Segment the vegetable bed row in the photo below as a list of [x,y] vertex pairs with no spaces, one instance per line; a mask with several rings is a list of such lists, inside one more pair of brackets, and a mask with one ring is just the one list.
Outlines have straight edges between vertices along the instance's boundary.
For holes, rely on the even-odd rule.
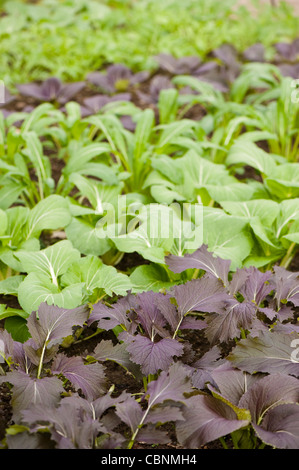
[[[298,270],[299,220],[299,99],[294,79],[272,64],[259,62],[240,64],[232,86],[221,88],[219,80],[192,74],[195,58],[185,64],[189,73],[173,73],[178,64],[173,57],[161,55],[159,74],[134,73],[124,66],[112,65],[106,73],[95,72],[88,78],[93,87],[86,89],[86,83],[63,85],[56,77],[43,83],[18,86],[24,102],[30,96],[32,108],[15,112],[14,98],[0,117],[0,319],[1,387],[7,387],[11,410],[1,446],[11,448],[132,448],[138,445],[174,445],[180,448],[199,448],[219,438],[224,448],[299,448],[298,326],[299,288]],[[133,391],[123,390],[113,379],[113,362],[123,380],[131,378]],[[222,60],[234,64],[231,47],[222,48]]]

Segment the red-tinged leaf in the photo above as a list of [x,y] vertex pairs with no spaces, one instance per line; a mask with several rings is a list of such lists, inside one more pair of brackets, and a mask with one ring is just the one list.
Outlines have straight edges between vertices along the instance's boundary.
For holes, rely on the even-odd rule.
[[191,370],[186,368],[185,366],[179,363],[175,363],[170,367],[168,371],[162,371],[157,380],[149,383],[146,395],[149,395],[148,406],[151,407],[162,403],[166,400],[170,400],[184,403],[186,399],[185,394],[191,393],[192,389],[190,377],[191,377]]
[[37,347],[37,348],[42,347],[46,344],[50,348],[54,343],[59,343],[63,338],[72,334],[74,326],[82,326],[87,319],[89,311],[86,306],[82,306],[72,309],[65,309],[43,303],[42,303],[38,310],[38,318],[36,312],[32,312],[27,321],[27,325],[30,333]]
[[142,372],[146,375],[156,373],[160,370],[167,370],[172,363],[174,356],[180,357],[183,353],[183,346],[176,340],[168,338],[164,338],[160,341],[156,343],[152,342],[149,338],[139,335],[134,338],[134,340],[127,347],[127,351],[130,353],[131,359],[134,362],[141,365]]
[[51,367],[52,374],[61,374],[71,382],[77,390],[81,389],[87,399],[91,400],[95,399],[104,394],[106,380],[104,372],[104,367],[100,364],[96,363],[94,364],[84,365],[83,359],[78,356],[72,357],[68,357],[63,354],[58,354],[55,358]]
[[229,434],[248,425],[248,420],[238,420],[236,414],[231,407],[214,397],[202,395],[190,397],[187,406],[184,407],[183,414],[185,421],[179,421],[176,425],[176,431],[178,440],[180,444],[187,448],[194,449],[198,448],[207,443]]
[[11,403],[13,408],[13,417],[15,421],[19,420],[21,411],[25,410],[32,406],[36,406],[41,404],[45,407],[50,406],[54,406],[58,404],[60,399],[60,395],[64,390],[62,383],[57,377],[45,377],[40,379],[34,378],[21,371],[13,371],[1,378],[0,382],[7,382],[13,384],[12,395],[12,399]]
[[239,407],[245,408],[250,410],[253,423],[259,424],[268,410],[275,407],[280,404],[289,403],[295,403],[299,402],[299,381],[297,378],[280,374],[272,374],[262,378],[252,385],[246,393],[242,397],[239,402]]
[[101,302],[99,302],[93,306],[93,309],[88,320],[88,325],[92,324],[93,322],[97,322],[99,328],[107,330],[112,329],[119,325],[123,325],[129,331],[134,330],[134,326],[130,320],[130,314],[136,317],[136,311],[138,304],[134,295],[128,295],[122,298],[118,302],[109,307],[108,307]]
[[144,413],[139,403],[132,397],[128,397],[125,401],[116,405],[116,413],[119,418],[131,428],[132,434],[135,432],[142,421]]
[[276,448],[285,449],[299,449],[299,404],[282,404],[284,405],[279,405],[274,408],[269,410],[262,421],[261,425],[256,425],[254,422],[252,425],[256,433],[263,442]]
[[153,425],[148,424],[144,427],[138,432],[137,441],[141,443],[150,444],[166,444],[170,442],[171,440],[169,436],[168,436],[166,432],[158,429]]
[[224,285],[227,285],[228,281],[228,275],[230,267],[231,262],[229,260],[225,260],[219,257],[215,257],[212,253],[208,251],[207,245],[203,245],[197,250],[191,254],[187,254],[183,257],[172,255],[167,256],[165,260],[171,270],[176,273],[180,273],[185,270],[191,268],[204,270],[207,273],[212,276],[223,281]]
[[294,348],[291,343],[299,338],[297,333],[289,334],[276,333],[268,330],[260,332],[259,337],[248,337],[239,341],[237,345],[226,358],[232,362],[234,366],[242,370],[252,373],[256,372],[275,373],[287,374],[299,376],[299,362],[294,359]]
[[226,342],[231,339],[237,337],[238,339],[241,335],[241,329],[250,329],[253,320],[256,314],[256,308],[253,303],[247,302],[240,303],[236,301],[232,301],[230,306],[226,308],[224,313],[215,314],[208,318],[208,325],[205,331],[205,333],[210,343],[213,345],[218,342]]
[[220,280],[213,278],[205,277],[195,280],[189,281],[184,284],[176,286],[172,289],[178,306],[178,311],[181,317],[182,317],[189,312],[193,311],[206,312],[217,312],[221,311],[230,299]]
[[92,357],[99,361],[105,361],[109,360],[113,361],[117,363],[126,369],[134,375],[138,379],[142,379],[141,371],[139,366],[138,366],[130,360],[130,356],[125,343],[119,343],[114,346],[111,340],[101,340],[96,347],[93,353],[92,352]]

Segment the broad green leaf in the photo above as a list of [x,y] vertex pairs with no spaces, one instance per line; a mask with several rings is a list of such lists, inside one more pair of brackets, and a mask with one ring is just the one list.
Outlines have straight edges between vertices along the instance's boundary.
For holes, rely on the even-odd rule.
[[138,266],[133,272],[130,277],[132,285],[132,293],[136,293],[146,291],[152,291],[157,292],[162,289],[167,289],[175,284],[171,282],[169,278],[165,269],[157,264],[151,264],[147,265]]
[[39,306],[42,302],[46,302],[50,305],[52,304],[61,307],[69,309],[77,307],[81,304],[83,283],[74,284],[61,290],[45,275],[39,273],[31,272],[20,285],[18,291],[18,299],[20,304],[24,311],[30,313],[37,310]]
[[70,264],[80,259],[80,252],[74,248],[69,240],[64,240],[54,244],[43,250],[29,253],[25,251],[20,251],[16,254],[22,265],[22,271],[29,273],[35,272],[40,273],[49,277],[55,285],[58,285],[58,277],[66,272]]
[[253,242],[247,227],[248,222],[244,218],[227,215],[224,211],[204,207],[203,230],[203,242],[208,245],[209,251],[213,252],[218,256],[232,261],[231,269],[234,270],[238,267],[242,267],[242,262],[250,253],[252,248]]
[[70,224],[66,228],[66,233],[67,237],[72,243],[75,248],[79,250],[82,254],[99,256],[104,254],[112,247],[107,238],[99,238],[97,234],[97,228],[86,221],[82,219],[77,218],[73,218]]
[[0,281],[0,294],[7,295],[16,295],[18,292],[18,288],[20,284],[24,279],[24,275],[17,275],[10,277],[2,281]]
[[265,185],[269,189],[270,193],[276,197],[281,200],[283,199],[299,197],[299,167],[297,163],[289,163],[282,165],[278,166],[264,181]]
[[26,319],[21,317],[22,316],[14,316],[7,318],[5,321],[5,328],[11,335],[14,341],[17,341],[23,343],[29,339],[30,335],[28,330],[27,323]]
[[89,255],[72,264],[62,278],[63,285],[70,285],[83,282],[87,291],[92,293],[96,289],[102,289],[107,295],[112,296],[113,293],[117,295],[126,295],[127,291],[131,289],[131,283],[129,277],[123,274],[117,272],[117,270],[113,267],[104,265],[100,259],[94,256]]
[[52,230],[65,227],[71,222],[71,217],[67,201],[62,197],[58,195],[52,195],[40,201],[30,212],[26,228],[26,238],[28,239],[39,235],[44,230]]
[[251,166],[257,170],[263,175],[268,175],[275,171],[276,163],[272,156],[258,147],[254,144],[249,142],[240,142],[234,144],[230,149],[227,157],[225,162],[227,166],[239,164],[242,164]]
[[7,220],[7,216],[6,212],[4,212],[1,208],[0,211],[0,236],[4,234],[5,234],[7,227],[8,222]]

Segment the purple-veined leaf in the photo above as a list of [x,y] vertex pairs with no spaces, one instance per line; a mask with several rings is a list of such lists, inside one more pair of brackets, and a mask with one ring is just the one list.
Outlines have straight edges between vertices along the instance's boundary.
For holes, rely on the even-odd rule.
[[184,75],[192,72],[199,67],[200,63],[199,57],[195,56],[188,56],[176,58],[169,54],[161,53],[153,57],[157,60],[160,67],[160,69],[168,72],[175,75]]
[[208,325],[205,331],[205,335],[213,346],[216,342],[226,342],[233,338],[239,338],[241,335],[241,329],[250,329],[251,325],[256,313],[256,308],[254,304],[250,302],[246,302],[240,303],[235,300],[230,303],[225,310],[225,312],[218,314],[213,314],[207,319]]
[[242,286],[239,289],[239,291],[247,302],[253,302],[257,305],[259,305],[271,291],[272,289],[271,285],[268,282],[272,275],[272,271],[267,271],[264,273],[258,270],[256,267],[253,266],[249,268],[245,268],[249,275]]
[[193,449],[199,448],[206,443],[219,438],[248,425],[249,420],[238,420],[236,414],[230,406],[211,396],[199,395],[189,398],[187,405],[183,410],[183,414],[185,421],[179,421],[176,425],[176,432],[179,443],[185,447]]
[[161,313],[157,305],[157,300],[163,301],[165,297],[163,294],[155,292],[149,291],[151,292],[143,292],[136,295],[139,306],[137,310],[137,318],[144,330],[147,335],[151,338],[155,333],[157,326],[161,330],[165,326],[166,322],[164,317]]
[[128,331],[134,330],[134,326],[130,320],[130,314],[137,316],[136,311],[138,304],[135,296],[131,295],[127,295],[126,297],[122,298],[116,303],[109,307],[100,302],[94,305],[91,313],[87,323],[89,325],[96,321],[98,324],[99,328],[107,330],[111,329],[119,325],[123,325]]
[[170,442],[171,440],[169,436],[168,436],[166,432],[156,428],[155,426],[151,424],[147,424],[144,428],[143,426],[138,433],[138,442],[149,444],[166,444]]
[[185,270],[191,268],[197,269],[201,269],[205,271],[212,276],[221,279],[226,286],[228,282],[228,275],[230,267],[231,262],[229,260],[225,260],[219,257],[215,257],[212,253],[208,252],[207,245],[203,245],[197,250],[191,254],[186,254],[182,257],[173,255],[166,256],[165,260],[167,264],[172,271],[176,273],[180,273]]
[[277,43],[274,45],[277,51],[282,57],[288,61],[296,61],[296,59],[299,53],[299,39],[295,39],[293,42],[289,43]]
[[179,363],[175,363],[167,371],[163,370],[157,380],[149,383],[146,395],[149,395],[148,405],[151,407],[162,403],[166,400],[170,400],[184,403],[186,399],[184,395],[192,392],[191,383],[191,370]]
[[283,404],[275,406],[275,408],[271,409],[266,413],[265,417],[260,425],[252,424],[253,427],[256,433],[263,442],[276,448],[287,449],[299,449],[299,404]]
[[279,266],[274,266],[274,274],[271,280],[271,284],[275,291],[275,299],[278,307],[280,307],[281,303],[292,302],[295,306],[299,306],[299,273],[287,271],[286,269]]
[[10,372],[5,376],[1,377],[0,382],[10,382],[13,386],[11,403],[13,408],[13,416],[15,421],[19,419],[21,411],[27,409],[31,406],[36,406],[40,404],[44,406],[56,406],[59,402],[60,398],[60,394],[64,391],[62,383],[57,377],[46,377],[39,379],[32,377],[21,371],[13,370],[15,371]]
[[65,309],[43,303],[39,306],[38,313],[38,317],[36,312],[32,312],[27,321],[27,325],[30,333],[37,347],[37,348],[45,346],[50,347],[55,344],[60,342],[65,337],[71,335],[74,326],[82,326],[87,319],[89,311],[86,306],[82,306],[72,309]]
[[220,359],[221,355],[219,348],[217,346],[213,346],[210,350],[205,353],[200,359],[193,364],[195,371],[192,376],[192,382],[193,386],[199,389],[204,389],[206,382],[210,382],[212,385],[216,385],[213,378],[212,374],[213,370],[217,368],[226,362],[224,359]]
[[264,62],[265,58],[265,48],[263,44],[261,43],[256,43],[246,49],[243,53],[243,57],[246,61],[253,62]]
[[298,334],[294,333],[289,335],[267,331],[262,331],[258,337],[251,338],[250,336],[245,339],[240,340],[237,345],[226,358],[232,362],[235,367],[250,373],[258,372],[287,374],[299,376],[299,362],[293,358],[295,350],[292,346],[293,340],[298,340]]
[[140,405],[133,397],[129,396],[125,401],[116,405],[116,413],[122,421],[128,425],[132,432],[132,434],[134,433],[142,421],[144,413]]
[[51,367],[52,374],[61,374],[71,382],[77,390],[80,388],[88,400],[94,400],[105,393],[105,384],[106,380],[104,372],[104,367],[100,364],[97,363],[86,365],[85,366],[82,358],[78,356],[72,357],[68,357],[63,354],[58,354],[55,358]]
[[185,284],[174,286],[171,290],[174,294],[178,307],[178,311],[181,317],[182,317],[189,312],[195,311],[204,312],[218,312],[223,310],[226,302],[231,299],[225,290],[222,282],[219,279],[206,277],[186,282]]
[[155,343],[145,336],[137,335],[139,336],[134,337],[131,343],[127,346],[127,350],[130,354],[131,360],[136,363],[140,364],[143,374],[147,375],[156,373],[160,370],[167,370],[172,363],[174,356],[180,357],[183,353],[183,345],[178,342],[177,340],[169,338],[164,338],[158,342]]
[[82,414],[72,403],[62,400],[60,406],[57,408],[38,405],[23,412],[23,420],[27,423],[32,424],[36,423],[51,424],[47,426],[51,434],[51,438],[56,444],[55,448],[62,449],[89,449],[93,448],[96,437],[99,432],[107,432],[106,428],[98,421],[93,419],[86,413]]
[[299,380],[294,377],[281,374],[274,374],[268,375],[255,382],[241,398],[239,402],[238,406],[250,410],[252,421],[259,425],[269,410],[281,404],[288,403],[295,403],[299,402]]
[[[256,374],[252,375],[248,373],[238,370],[234,368],[226,361],[223,365],[211,371],[211,375],[215,384],[219,391],[222,397],[231,402],[233,405],[238,406],[240,401],[242,397],[254,383],[259,380],[264,376],[260,374]],[[213,390],[211,387],[210,389],[212,392]]]
[[127,350],[127,345],[124,343],[118,343],[114,346],[111,340],[102,340],[96,347],[92,353],[92,357],[97,360],[103,362],[109,360],[113,361],[117,363],[126,369],[134,375],[138,379],[142,378],[140,367],[131,361],[129,353]]

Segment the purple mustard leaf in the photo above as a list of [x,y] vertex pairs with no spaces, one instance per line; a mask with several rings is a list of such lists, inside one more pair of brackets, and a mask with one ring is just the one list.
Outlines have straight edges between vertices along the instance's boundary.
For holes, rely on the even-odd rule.
[[264,314],[268,319],[272,321],[277,315],[277,312],[273,309],[269,307],[258,307],[258,311]]
[[290,77],[297,79],[299,75],[299,64],[281,64],[277,66],[283,76]]
[[55,306],[43,303],[39,306],[38,313],[38,318],[36,312],[32,312],[27,321],[28,328],[33,340],[38,348],[45,345],[49,348],[53,345],[59,343],[63,338],[72,334],[74,326],[83,326],[88,316],[89,310],[87,306],[82,306],[72,309],[65,309]]
[[276,43],[274,46],[279,55],[281,56],[288,61],[292,62],[297,60],[299,53],[299,37],[292,42],[290,43]]
[[136,128],[136,123],[132,120],[131,116],[127,115],[122,115],[124,116],[120,116],[119,118],[122,124],[125,129],[131,132],[134,132]]
[[[238,406],[240,401],[242,397],[250,388],[254,384],[264,376],[261,374],[256,374],[252,375],[246,372],[238,370],[233,367],[226,361],[225,363],[212,371],[211,375],[216,386],[220,393],[223,398],[231,402],[233,405]],[[212,388],[209,389],[212,391]]]
[[171,440],[169,436],[168,436],[166,432],[156,428],[156,426],[151,424],[147,424],[146,426],[142,427],[138,433],[137,440],[142,443],[149,444],[166,444],[170,442]]
[[159,98],[160,92],[165,89],[175,88],[170,79],[163,75],[159,75],[155,75],[151,81],[150,86],[150,92],[151,100],[155,103],[157,103]]
[[98,343],[92,354],[92,357],[101,362],[109,360],[113,361],[117,363],[123,367],[131,373],[138,379],[142,379],[141,371],[139,366],[138,366],[130,360],[130,356],[126,348],[127,348],[126,343],[118,343],[114,346],[111,340],[103,340]]
[[299,380],[294,377],[285,375],[278,373],[273,373],[262,378],[250,386],[240,399],[238,406],[249,410],[251,414],[251,418],[254,423],[259,424],[268,410],[280,404],[291,403],[299,403]]
[[264,62],[265,60],[265,48],[263,44],[261,43],[256,43],[246,49],[242,54],[245,61],[254,62]]
[[[166,321],[164,317],[159,309],[157,305],[157,301],[159,298],[160,302],[164,299],[164,294],[157,292],[150,291],[148,292],[143,292],[135,296],[140,307],[137,310],[137,319],[148,337],[154,337],[157,332],[158,332],[157,327],[158,327],[160,332],[162,328],[166,325]],[[166,331],[163,336],[169,336]]]
[[274,275],[273,275],[270,283],[275,290],[275,295],[274,297],[276,301],[277,307],[281,307],[281,303],[293,302],[294,306],[299,306],[299,272],[291,272],[279,266],[275,266],[274,269]]
[[172,287],[171,291],[177,303],[179,313],[181,317],[192,311],[205,312],[219,312],[224,310],[226,303],[231,301],[231,300],[223,285],[222,281],[215,278],[205,276],[201,278],[189,281],[184,284]]
[[43,82],[42,83],[40,88],[43,98],[44,96],[44,101],[52,101],[57,99],[59,95],[62,90],[62,83],[59,79],[55,77],[50,77],[52,78],[47,79]]
[[131,360],[141,366],[142,373],[145,375],[154,374],[161,370],[167,370],[172,363],[174,356],[180,357],[183,353],[183,347],[177,340],[169,338],[164,338],[158,342],[155,343],[145,336],[137,335],[127,347],[127,350],[130,354]]
[[107,75],[101,72],[92,72],[87,75],[87,81],[98,87],[106,93],[112,93],[115,91],[113,83],[109,83]]
[[130,80],[130,84],[134,86],[144,82],[145,81],[150,77],[150,73],[147,71],[140,71],[142,72],[138,72],[132,75]]
[[299,408],[298,404],[281,404],[283,405],[278,405],[268,411],[262,421],[261,425],[259,425],[252,423],[253,428],[258,436],[263,442],[276,448],[285,449],[299,449]]
[[207,318],[208,325],[205,331],[205,334],[211,344],[213,345],[218,342],[226,342],[234,338],[239,338],[241,335],[241,329],[246,330],[250,329],[253,320],[256,314],[256,308],[254,304],[250,302],[240,303],[234,299],[226,308],[224,312],[219,314],[214,314]]
[[207,327],[207,323],[205,321],[190,317],[191,316],[188,316],[184,318],[179,327],[179,329],[183,329],[200,330],[204,329]]
[[113,97],[107,97],[109,96],[100,94],[85,98],[84,103],[85,107],[89,109],[91,113],[95,114],[96,113],[102,109],[106,104],[117,101],[130,101],[131,99],[131,94],[129,93],[118,93],[118,94],[111,96]]
[[129,85],[129,83],[132,76],[132,71],[126,66],[122,64],[113,64],[107,68],[107,79],[109,83],[113,84],[114,89],[117,90],[117,83],[120,81],[127,81]]
[[119,325],[124,325],[124,326],[128,332],[132,333],[136,330],[136,322],[133,320],[137,318],[137,313],[138,303],[136,297],[130,294],[122,298],[110,307],[107,306],[101,302],[96,303],[98,304],[93,305],[93,309],[88,319],[87,324],[90,325],[94,322],[98,322],[98,327],[102,329],[109,330]]
[[186,395],[192,392],[191,379],[192,370],[179,362],[171,365],[167,371],[163,369],[156,381],[151,381],[148,385],[146,395],[149,395],[148,406],[151,407],[161,404],[166,400],[171,400],[175,402],[184,403],[186,402]]
[[225,403],[211,396],[201,395],[197,395],[188,399],[187,404],[183,409],[184,421],[178,421],[176,425],[176,432],[179,443],[185,448],[196,449],[209,442],[231,433],[236,430],[248,425],[248,421],[239,419],[233,409]]
[[[38,366],[40,362],[41,358],[42,348],[37,346],[33,339],[29,338],[23,345],[23,349],[26,356],[26,365],[28,370],[28,362],[30,363],[29,361],[36,366]],[[45,348],[44,352],[43,353],[43,360],[42,358],[43,363],[47,363],[51,361],[54,357],[59,349],[59,345],[55,344],[49,348]]]
[[298,333],[286,334],[268,331],[261,331],[257,337],[248,337],[239,341],[232,351],[226,358],[232,362],[234,366],[242,370],[252,373],[258,371],[273,374],[271,373],[291,374],[289,375],[299,376],[299,363],[293,359],[294,351],[293,341],[298,339]]
[[78,356],[68,357],[63,354],[58,354],[55,358],[51,367],[52,374],[60,375],[61,374],[72,383],[76,390],[81,389],[88,400],[94,400],[105,393],[105,389],[106,379],[103,366],[97,363],[85,365],[82,358]]
[[237,270],[233,273],[232,278],[229,284],[228,288],[231,295],[234,295],[238,293],[243,286],[247,280],[250,274],[248,270],[241,268],[237,268]]
[[297,325],[290,323],[282,324],[284,323],[278,323],[273,326],[272,331],[275,332],[284,334],[288,334],[295,333],[293,332],[299,333],[299,325]]
[[17,85],[17,89],[18,89],[21,95],[31,97],[36,99],[40,101],[46,101],[45,95],[42,89],[42,85],[33,82],[28,84],[23,84]]
[[197,68],[199,67],[201,61],[200,61],[199,57],[195,56],[188,56],[182,57],[177,59],[169,54],[161,53],[153,57],[157,60],[160,67],[160,69],[170,73],[174,75],[183,75],[191,73]]
[[91,418],[88,414],[80,412],[77,407],[74,407],[73,403],[62,400],[59,407],[43,406],[42,405],[33,407],[23,412],[23,420],[29,424],[40,423],[44,424],[49,423],[47,427],[51,435],[51,438],[56,444],[55,448],[62,449],[90,449],[94,447],[95,440],[99,432],[107,432],[106,428],[98,421]]
[[235,48],[235,47],[230,44],[224,44],[219,47],[215,49],[212,51],[212,55],[220,60],[225,64],[231,66],[231,65],[235,65],[237,62],[237,52]]
[[186,254],[182,257],[174,255],[170,255],[166,256],[165,260],[167,264],[172,271],[176,273],[180,273],[187,269],[201,269],[205,271],[210,275],[220,279],[223,281],[224,285],[227,285],[228,281],[228,277],[231,261],[222,259],[222,258],[213,255],[208,249],[207,245],[203,245],[194,252],[190,254]]
[[14,449],[18,450],[23,449],[49,449],[53,448],[52,443],[47,435],[40,433],[36,433],[22,432],[17,434],[11,435],[6,435],[5,439],[8,449]]
[[63,84],[59,92],[57,97],[57,101],[61,104],[64,104],[68,102],[78,93],[85,87],[85,82],[83,81],[78,81],[80,82],[76,82],[65,84]]
[[160,423],[165,423],[171,421],[175,421],[179,420],[184,419],[181,410],[181,405],[175,406],[174,403],[172,407],[167,404],[160,404],[155,407],[152,407],[150,411],[147,415],[144,421],[145,424],[151,423],[155,424]]
[[199,389],[204,389],[206,382],[210,382],[212,385],[216,385],[213,379],[211,372],[227,362],[223,359],[221,359],[221,352],[217,346],[214,346],[209,350],[197,361],[192,365],[195,370],[192,376],[192,382],[193,386]]
[[272,275],[271,271],[262,272],[253,266],[249,268],[244,268],[249,274],[243,285],[239,289],[239,291],[247,302],[252,302],[258,305],[262,302],[271,291],[272,287],[269,281]]
[[131,429],[132,435],[136,431],[143,418],[144,413],[142,409],[140,404],[132,397],[128,396],[126,400],[121,403],[116,404],[116,413],[119,418]]
[[46,377],[38,379],[30,376],[22,371],[15,370],[0,378],[0,382],[7,382],[13,385],[11,402],[13,410],[13,418],[16,422],[20,417],[20,413],[31,406],[36,406],[40,404],[44,406],[56,406],[60,400],[60,395],[64,390],[62,383],[57,377]]
[[[83,398],[78,395],[74,395],[67,397],[63,399],[63,403],[66,404],[68,403],[75,409],[79,412],[79,416],[82,416],[82,414],[87,414],[90,418],[94,419],[98,419],[102,420],[103,416],[107,414],[107,410],[114,408],[118,404],[124,402],[130,396],[127,392],[122,392],[119,396],[114,398],[108,393],[100,397],[93,401]],[[113,429],[110,425],[106,428]]]
[[198,76],[203,75],[214,70],[218,68],[218,65],[216,61],[214,60],[210,60],[212,61],[208,61],[199,66],[193,73],[193,75]]

